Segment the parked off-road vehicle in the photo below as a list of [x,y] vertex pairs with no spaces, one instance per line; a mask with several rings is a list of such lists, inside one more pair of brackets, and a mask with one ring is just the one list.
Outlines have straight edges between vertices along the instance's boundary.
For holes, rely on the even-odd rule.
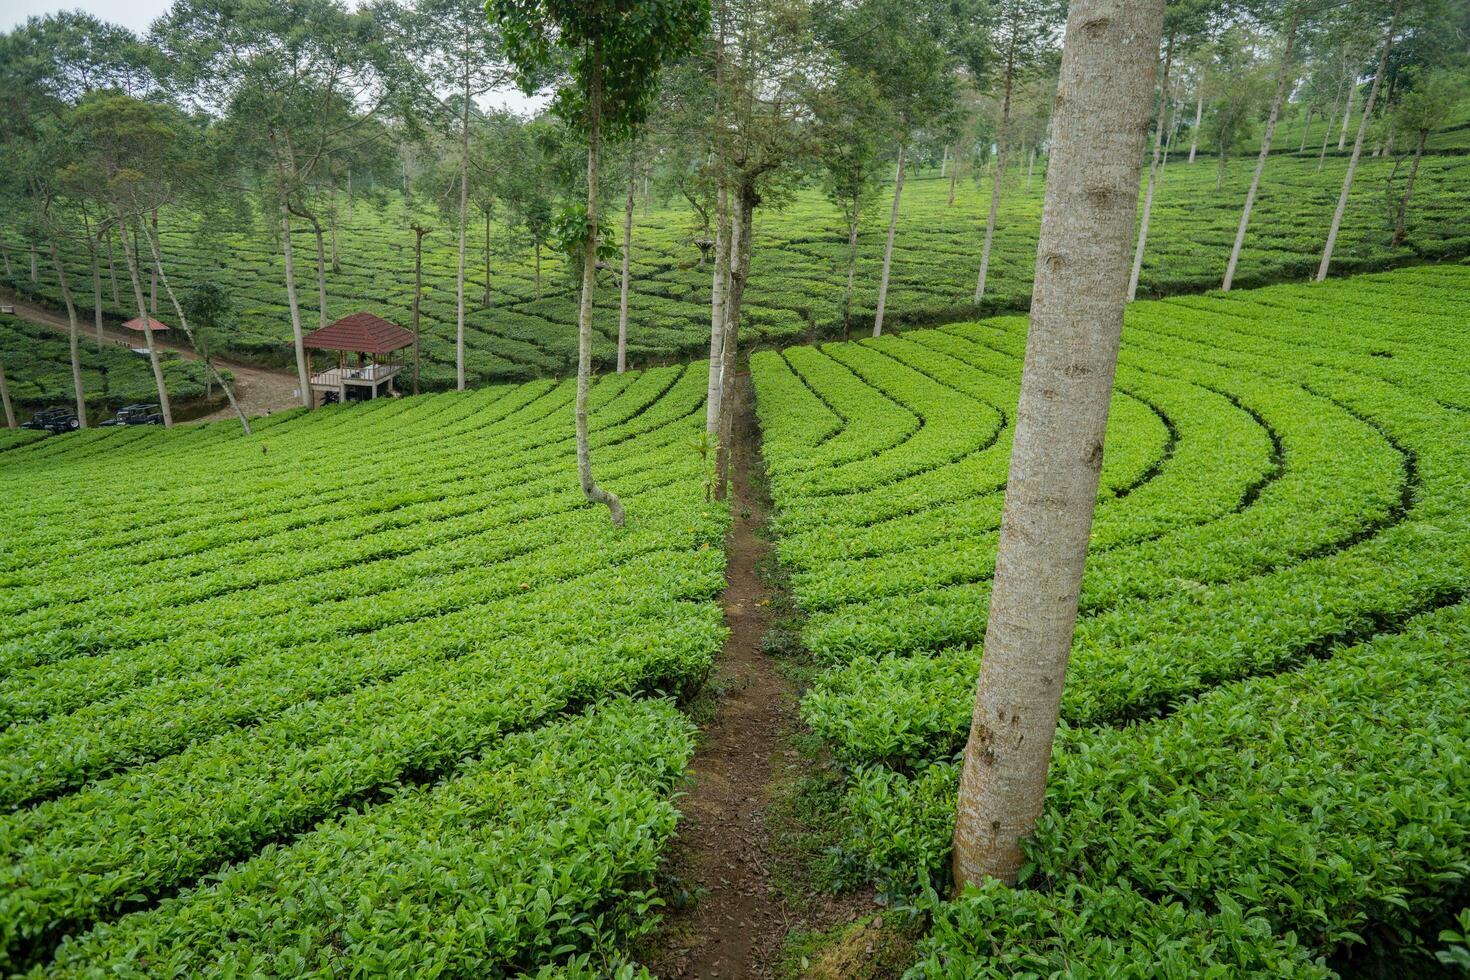
[[81,427],[78,418],[73,412],[67,409],[54,407],[45,409],[37,413],[26,422],[21,424],[21,428],[47,432],[54,435],[74,431]]
[[160,407],[156,404],[134,404],[122,407],[113,419],[105,420],[99,424],[102,426],[162,425],[163,419]]

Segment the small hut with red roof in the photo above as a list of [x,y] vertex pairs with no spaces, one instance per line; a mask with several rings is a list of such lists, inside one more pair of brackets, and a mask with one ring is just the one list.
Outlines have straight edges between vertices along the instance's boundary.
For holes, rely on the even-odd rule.
[[[135,353],[146,354],[147,350],[146,344],[147,338],[145,331],[145,321],[143,317],[136,317],[121,324],[122,329],[140,334],[140,340],[145,346],[131,348]],[[149,315],[146,322],[146,329],[155,334],[165,332],[170,329],[167,324],[153,316]]]
[[324,403],[367,400],[394,395],[393,378],[406,367],[401,351],[413,345],[414,338],[411,332],[372,314],[358,311],[304,337],[304,345],[310,350],[336,352],[336,366],[310,376],[313,394],[320,393]]

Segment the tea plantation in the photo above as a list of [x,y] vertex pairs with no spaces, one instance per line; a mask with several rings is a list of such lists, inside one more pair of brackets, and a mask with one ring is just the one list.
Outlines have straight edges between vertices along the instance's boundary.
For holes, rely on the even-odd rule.
[[[559,258],[544,249],[539,294],[533,252],[516,231],[494,224],[491,239],[490,303],[484,307],[484,233],[471,223],[466,358],[471,382],[519,380],[566,372],[575,359],[576,290]],[[744,323],[748,338],[781,345],[841,334],[847,247],[836,211],[815,190],[807,189],[782,210],[759,209]],[[958,180],[954,206],[947,205],[949,183],[933,172],[913,174],[904,191],[886,319],[895,326],[938,323],[975,316],[970,299],[990,196],[983,173]],[[227,284],[238,308],[238,323],[218,342],[237,356],[286,363],[291,338],[279,245],[267,232],[175,210],[163,214],[164,252],[175,280],[184,285],[207,278]],[[700,263],[690,211],[677,200],[664,206],[643,205],[635,222],[629,349],[633,363],[664,363],[708,351],[710,275]],[[1222,190],[1216,190],[1216,161],[1203,156],[1192,166],[1175,159],[1165,168],[1157,196],[1141,283],[1142,294],[1196,292],[1219,285],[1255,160],[1231,158]],[[1405,245],[1390,249],[1382,193],[1390,162],[1366,157],[1360,169],[1333,265],[1336,273],[1363,271],[1417,258],[1470,255],[1470,156],[1428,155],[1419,171]],[[1240,288],[1314,273],[1347,162],[1334,149],[1320,173],[1315,155],[1274,157],[1267,169],[1236,282]],[[408,327],[413,293],[413,234],[397,195],[381,208],[357,202],[337,235],[342,270],[327,277],[329,320],[364,309]],[[1021,310],[1028,304],[1043,193],[1040,165],[1030,189],[1022,167],[1007,177],[987,289],[986,310]],[[444,231],[425,238],[425,377],[431,386],[452,387],[455,325],[454,235]],[[854,303],[855,330],[866,329],[875,306],[888,208],[887,190],[863,220]],[[298,226],[295,249],[305,328],[317,326],[314,239]],[[617,288],[609,271],[597,298],[595,357],[611,364],[617,319]],[[0,236],[13,258],[9,286],[59,305],[59,293],[43,267],[40,284],[31,284],[18,243]],[[104,304],[111,315],[134,317],[120,252],[115,261],[122,287],[114,292],[104,256]],[[90,265],[80,253],[71,262],[74,282],[90,283]]]
[[987,886],[946,902],[957,781],[985,625],[1027,322],[1003,317],[871,340],[756,354],[752,363],[783,564],[804,617],[800,636],[823,669],[803,700],[802,714],[847,774],[840,874],[931,913],[913,977],[1044,976],[1323,976],[1356,968],[1369,947],[1425,940],[1470,900],[1470,508],[1470,266],[1449,263],[1330,282],[1133,304],[1127,315],[1098,507],[1044,818],[1027,847],[1021,890]]
[[550,381],[274,415],[246,439],[231,421],[184,429],[93,430],[62,438],[0,441],[4,512],[0,525],[0,851],[0,970],[50,976],[347,975],[507,975],[563,967],[571,975],[604,975],[626,941],[651,926],[652,874],[678,817],[671,800],[693,749],[693,728],[678,705],[701,686],[727,631],[716,596],[724,584],[726,508],[705,502],[702,460],[689,443],[702,429],[706,371],[701,363],[604,378],[593,386],[593,449],[601,477],[623,494],[630,517],[621,533],[583,502],[575,477],[571,386]]

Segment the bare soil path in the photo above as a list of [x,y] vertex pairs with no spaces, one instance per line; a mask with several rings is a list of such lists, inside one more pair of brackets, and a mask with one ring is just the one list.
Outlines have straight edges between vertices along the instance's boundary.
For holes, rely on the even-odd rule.
[[768,817],[774,794],[800,774],[804,764],[791,739],[799,729],[796,689],[763,649],[762,640],[775,619],[772,588],[760,573],[771,546],[762,533],[770,504],[759,481],[759,443],[748,373],[737,378],[731,489],[732,528],[727,543],[727,585],[723,599],[730,636],[717,666],[713,683],[719,699],[713,720],[706,726],[691,766],[692,787],[679,803],[684,816],[668,869],[671,879],[692,895],[691,905],[670,912],[647,958],[650,969],[661,978],[760,978],[774,976],[773,962],[789,930],[825,928],[853,917],[854,900],[817,898],[794,907],[777,885],[777,866],[784,860],[773,843]]
[[[213,358],[216,366],[231,373],[235,379],[236,396],[248,416],[259,416],[300,406],[299,398],[294,394],[298,387],[295,375],[288,371],[269,369],[221,358]],[[69,332],[69,324],[65,314],[24,299],[7,290],[0,290],[0,305],[13,306],[17,317],[32,323],[65,332]],[[132,348],[141,344],[140,336],[104,321],[103,340]],[[162,350],[175,351],[185,360],[198,360],[198,354],[185,344],[155,336],[155,344]],[[233,411],[226,404],[216,410],[191,421],[208,421],[232,417]],[[96,344],[96,334],[89,316],[81,325],[82,341]]]

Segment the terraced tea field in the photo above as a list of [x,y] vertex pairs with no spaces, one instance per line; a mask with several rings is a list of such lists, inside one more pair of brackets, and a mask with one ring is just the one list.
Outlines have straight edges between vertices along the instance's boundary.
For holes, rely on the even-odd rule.
[[[576,294],[559,258],[545,251],[539,294],[532,251],[515,231],[493,226],[490,303],[481,306],[485,280],[481,229],[471,227],[467,361],[472,384],[564,373],[574,361]],[[833,208],[814,190],[804,190],[782,211],[759,211],[744,322],[749,339],[784,344],[840,334],[847,237]],[[894,326],[937,323],[974,316],[970,302],[989,198],[989,181],[968,176],[958,181],[955,205],[947,205],[948,182],[933,174],[914,174],[903,194],[887,320]],[[187,212],[164,213],[164,252],[181,286],[208,276],[231,287],[240,317],[224,345],[233,353],[285,362],[291,338],[279,245],[264,231],[220,226]],[[710,276],[700,265],[687,208],[654,205],[640,210],[634,233],[630,355],[634,363],[663,363],[707,352]],[[1194,166],[1171,161],[1159,187],[1142,278],[1144,294],[1195,292],[1219,285],[1254,161],[1232,158],[1222,190],[1215,189],[1215,162],[1203,156]],[[1349,273],[1415,258],[1470,255],[1470,236],[1463,219],[1470,207],[1470,156],[1430,155],[1419,172],[1405,246],[1390,250],[1382,199],[1387,160],[1364,159],[1337,248],[1334,272]],[[1268,167],[1236,282],[1241,287],[1314,273],[1347,162],[1332,155],[1320,173],[1315,158],[1282,157]],[[381,210],[359,201],[337,236],[342,272],[327,274],[329,319],[364,309],[408,326],[413,292],[413,235],[397,198]],[[987,291],[987,310],[1024,310],[1029,298],[1043,192],[1040,166],[1030,190],[1020,169],[1006,183]],[[431,386],[452,386],[455,316],[453,235],[438,232],[425,239],[425,377]],[[864,224],[857,273],[855,320],[872,321],[889,201],[882,195]],[[595,356],[604,365],[612,362],[617,318],[617,284],[609,272],[597,299]],[[316,325],[314,240],[298,226],[296,248],[304,324]],[[59,294],[44,271],[40,285],[31,285],[16,240],[0,235],[13,257],[10,286],[59,305]],[[132,316],[125,281],[117,302],[105,271],[104,303],[110,314]],[[74,281],[90,282],[90,265],[78,254],[72,261]]]
[[[953,902],[919,897],[934,916],[916,976],[999,976],[1087,965],[1096,975],[1329,975],[1366,943],[1435,937],[1430,924],[1465,905],[1470,854],[1470,474],[1470,265],[1427,266],[1333,282],[1134,304],[1128,311],[1098,505],[1045,816],[1029,844],[1022,889],[984,888]],[[801,639],[824,668],[803,701],[803,716],[849,773],[843,874],[904,897],[947,882],[958,764],[970,718],[1000,519],[1027,322],[1014,316],[754,356],[753,370],[783,562],[805,619]]]
[[693,747],[693,728],[677,704],[701,685],[727,632],[716,597],[724,583],[726,509],[704,501],[702,462],[689,443],[702,428],[706,373],[700,364],[604,378],[593,387],[593,448],[600,478],[623,495],[630,521],[620,533],[583,501],[575,479],[570,384],[549,381],[271,416],[247,439],[228,421],[188,430],[97,430],[45,441],[0,441],[0,718],[0,851],[0,969],[52,976],[361,973],[504,975],[559,964],[602,976],[622,943],[649,927],[650,878],[677,817],[671,801]]

